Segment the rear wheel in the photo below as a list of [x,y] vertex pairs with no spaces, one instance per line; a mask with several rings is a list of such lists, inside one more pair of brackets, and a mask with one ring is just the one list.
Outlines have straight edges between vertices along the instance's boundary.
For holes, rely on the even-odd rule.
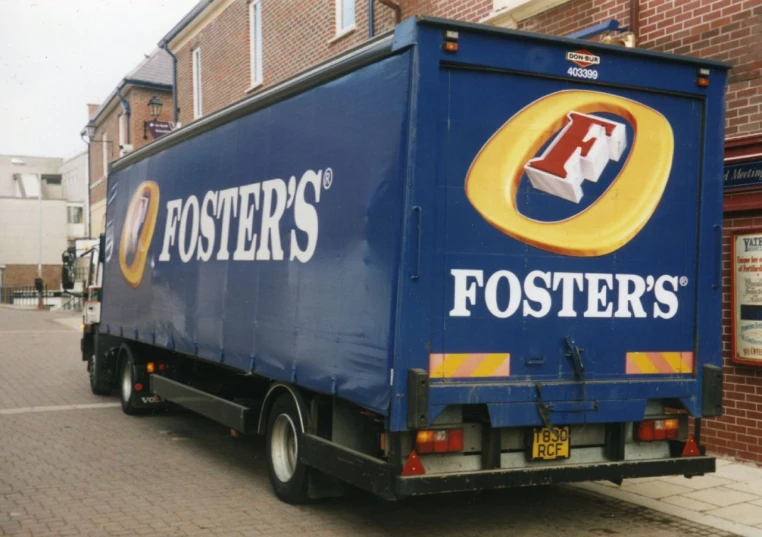
[[136,394],[134,388],[133,390],[135,379],[133,364],[127,359],[123,359],[120,378],[120,386],[121,404],[123,412],[129,415],[133,415],[138,413],[135,403]]
[[296,405],[291,395],[283,393],[274,403],[269,413],[266,438],[268,469],[270,480],[276,496],[286,503],[295,504],[304,503],[308,498],[308,482],[307,467],[299,460],[301,444],[301,428]]
[[111,392],[111,386],[103,380],[104,373],[102,360],[97,359],[97,354],[93,353],[88,359],[88,368],[91,391],[96,395],[109,395]]

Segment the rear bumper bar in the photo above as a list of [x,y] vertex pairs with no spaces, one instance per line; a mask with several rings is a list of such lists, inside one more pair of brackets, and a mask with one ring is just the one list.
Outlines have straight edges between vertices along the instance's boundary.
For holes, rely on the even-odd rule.
[[665,475],[699,475],[716,471],[714,457],[701,456],[697,457],[636,461],[628,461],[552,467],[491,470],[460,474],[444,474],[437,476],[421,476],[397,477],[395,490],[399,497],[407,496],[449,492],[482,490],[561,483],[606,480],[616,481],[628,478],[645,477],[653,477]]
[[588,464],[532,467],[528,468],[484,470],[480,471],[403,477],[399,475],[399,469],[384,461],[336,444],[310,434],[304,434],[301,460],[307,465],[389,500],[399,499],[408,496],[453,492],[458,492],[600,480],[618,481],[623,479],[641,477],[655,477],[665,475],[683,475],[694,476],[715,472],[715,458],[705,456],[634,461],[623,461]]

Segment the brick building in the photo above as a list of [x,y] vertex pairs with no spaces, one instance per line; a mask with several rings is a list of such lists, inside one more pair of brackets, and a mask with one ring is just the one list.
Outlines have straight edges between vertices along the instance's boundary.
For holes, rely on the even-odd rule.
[[733,64],[727,94],[726,140],[728,170],[741,169],[740,175],[759,175],[758,181],[726,182],[724,258],[723,355],[725,375],[725,414],[721,419],[705,420],[701,439],[715,452],[762,463],[762,368],[732,363],[734,311],[731,307],[731,234],[750,227],[762,227],[762,3],[757,0],[409,0],[367,2],[359,0],[307,0],[302,2],[267,0],[203,0],[165,36],[162,44],[176,56],[177,119],[184,124],[220,109],[393,28],[395,21],[416,15],[428,15],[489,24],[554,35],[565,35],[613,19],[632,31],[640,48],[724,61]]
[[96,237],[104,231],[108,169],[108,164],[122,155],[149,143],[153,138],[146,124],[152,120],[148,102],[155,97],[162,103],[161,112],[156,121],[169,122],[172,118],[172,95],[173,66],[171,57],[165,50],[157,49],[123,79],[101,105],[88,105],[89,122],[83,133],[87,132],[89,148],[90,236]]

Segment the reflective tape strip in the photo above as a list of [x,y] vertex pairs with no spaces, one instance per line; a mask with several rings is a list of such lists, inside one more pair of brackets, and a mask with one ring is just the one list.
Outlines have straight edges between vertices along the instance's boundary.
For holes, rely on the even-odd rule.
[[506,377],[510,376],[510,354],[506,353],[439,353],[430,355],[430,378],[483,378]]
[[694,370],[694,354],[691,352],[628,352],[626,355],[626,374],[692,374]]

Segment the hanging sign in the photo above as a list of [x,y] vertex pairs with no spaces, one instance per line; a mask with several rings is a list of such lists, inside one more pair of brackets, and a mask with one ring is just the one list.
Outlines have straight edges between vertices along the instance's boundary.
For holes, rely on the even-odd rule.
[[730,165],[724,167],[724,178],[723,183],[725,189],[740,187],[762,186],[762,160]]
[[762,229],[741,231],[733,235],[731,248],[732,268],[732,316],[733,346],[732,361],[749,365],[762,366]]
[[147,122],[148,129],[151,134],[151,137],[155,139],[172,131],[172,123],[168,122],[162,122],[153,120]]

